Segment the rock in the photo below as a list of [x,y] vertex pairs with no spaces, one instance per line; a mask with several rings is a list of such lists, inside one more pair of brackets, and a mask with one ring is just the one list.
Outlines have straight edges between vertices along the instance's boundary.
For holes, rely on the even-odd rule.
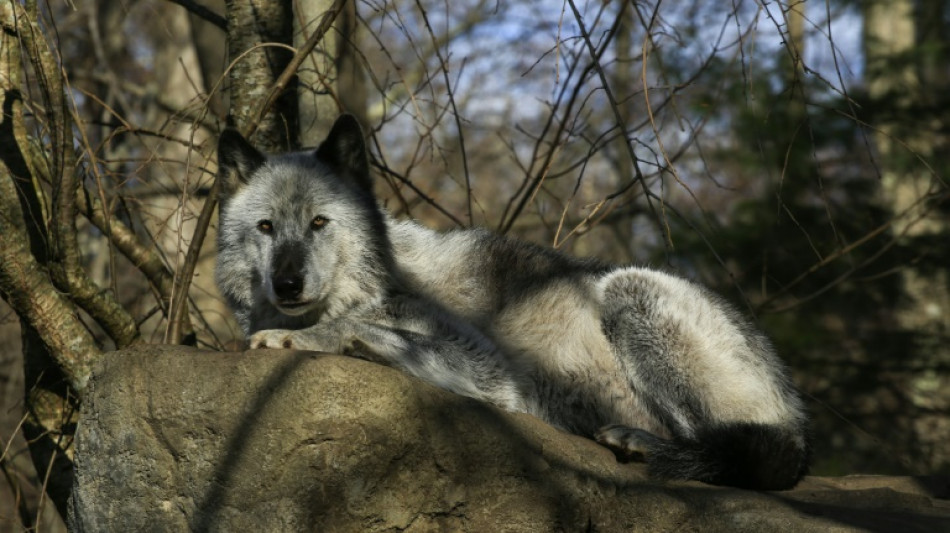
[[435,388],[395,370],[353,358],[292,351],[209,352],[180,347],[145,346],[105,355],[91,379],[76,435],[75,478],[69,518],[72,531],[577,531],[950,531],[950,483],[947,479],[878,477],[808,478],[793,491],[768,493],[710,486],[694,482],[660,483],[647,479],[641,464],[619,464],[610,452],[587,439],[564,433],[526,415],[512,414]]

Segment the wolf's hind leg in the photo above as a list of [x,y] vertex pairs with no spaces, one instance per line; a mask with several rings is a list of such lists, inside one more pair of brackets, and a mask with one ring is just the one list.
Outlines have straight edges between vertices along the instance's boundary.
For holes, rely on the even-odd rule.
[[641,461],[645,460],[649,454],[649,450],[665,440],[645,430],[618,424],[611,424],[603,427],[594,435],[596,442],[606,447],[615,453],[619,459],[626,461],[636,460]]

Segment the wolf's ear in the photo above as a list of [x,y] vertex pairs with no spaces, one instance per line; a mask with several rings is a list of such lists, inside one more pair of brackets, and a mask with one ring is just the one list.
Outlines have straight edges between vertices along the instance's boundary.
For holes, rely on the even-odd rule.
[[228,127],[221,133],[218,143],[218,168],[219,176],[222,181],[222,193],[229,196],[247,182],[255,171],[265,163],[266,157],[249,143],[236,129]]
[[317,159],[329,165],[336,171],[353,180],[357,186],[366,191],[372,191],[372,181],[370,175],[365,143],[362,130],[356,118],[349,114],[343,114],[336,121],[326,138],[317,149],[315,155]]

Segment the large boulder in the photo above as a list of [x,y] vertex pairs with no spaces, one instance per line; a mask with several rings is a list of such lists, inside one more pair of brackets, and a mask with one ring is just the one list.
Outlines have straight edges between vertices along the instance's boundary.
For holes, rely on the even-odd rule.
[[529,416],[510,413],[437,389],[395,370],[357,359],[295,351],[208,352],[178,347],[148,346],[107,354],[91,379],[77,431],[74,488],[70,504],[70,529],[82,532],[129,531],[650,531],[950,531],[949,480],[881,477],[808,478],[794,491],[766,493],[710,486],[693,482],[659,483],[646,478],[642,464],[619,464],[610,452],[587,439],[561,432]]

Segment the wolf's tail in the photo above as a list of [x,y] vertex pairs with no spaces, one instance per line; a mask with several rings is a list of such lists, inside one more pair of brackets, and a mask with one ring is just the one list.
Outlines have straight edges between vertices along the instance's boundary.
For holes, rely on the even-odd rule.
[[683,438],[663,439],[656,437],[648,444],[647,463],[649,475],[662,479],[692,479],[714,484],[761,490],[782,490],[792,488],[808,471],[809,448],[805,439],[775,426],[749,423],[722,423],[696,430],[695,437],[687,439]]
[[756,490],[784,490],[794,487],[807,472],[810,450],[805,437],[776,426],[752,423],[720,423],[697,429],[693,437],[664,439],[643,430],[613,425],[608,431],[613,436],[597,438],[617,450],[616,443],[623,442],[620,448],[635,449],[645,455],[649,475],[659,479],[687,479]]

